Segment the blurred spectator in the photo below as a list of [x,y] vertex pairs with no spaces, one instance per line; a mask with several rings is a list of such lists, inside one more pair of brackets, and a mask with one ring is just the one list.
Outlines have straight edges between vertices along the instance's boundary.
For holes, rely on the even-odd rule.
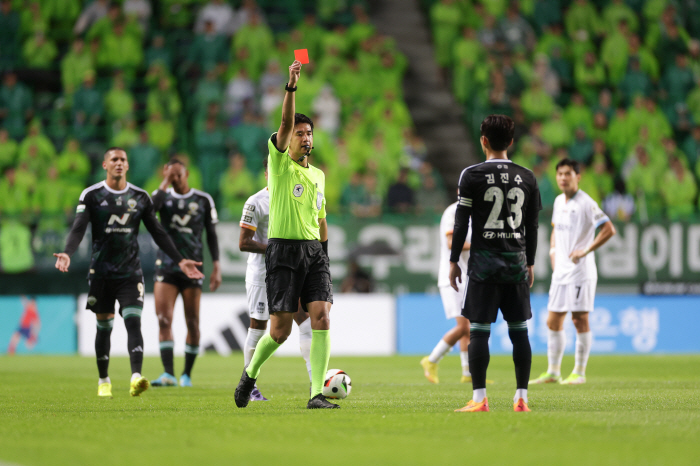
[[630,220],[635,211],[635,206],[634,197],[630,195],[617,192],[613,192],[604,199],[602,207],[605,212],[609,216],[611,220],[616,220],[626,222]]
[[260,101],[261,110],[265,121],[270,121],[271,118],[276,118],[283,102],[285,90],[280,86],[272,85],[268,85],[263,91]]
[[572,129],[580,127],[584,128],[586,135],[591,136],[593,129],[593,115],[590,108],[586,103],[583,97],[580,93],[574,93],[569,104],[564,111],[563,115],[563,119],[567,126]]
[[163,120],[161,113],[152,113],[145,125],[145,130],[148,134],[148,139],[150,143],[160,150],[166,152],[171,146],[175,137],[175,125],[170,121]]
[[[107,15],[97,20],[89,29],[86,35],[86,40],[92,40],[96,39],[100,41],[104,40],[106,36],[113,33],[114,27],[118,22],[123,22],[124,18],[120,6],[117,2],[111,2],[108,7]],[[140,33],[133,30],[129,31],[139,37]]]
[[0,269],[4,273],[20,273],[30,270],[34,265],[34,257],[31,248],[31,232],[29,228],[20,222],[13,220],[4,220],[0,228]]
[[541,198],[542,205],[545,209],[549,209],[553,208],[554,201],[557,194],[556,194],[552,183],[547,175],[548,167],[548,162],[542,158],[538,163],[531,165],[534,174],[537,180]]
[[202,33],[197,33],[192,43],[189,48],[188,58],[188,62],[196,67],[197,73],[201,75],[213,69],[223,67],[228,60],[228,51],[227,40],[224,36],[217,33],[215,29],[215,23],[211,20],[206,20]]
[[76,38],[73,43],[69,52],[64,55],[60,62],[61,74],[61,80],[65,95],[72,95],[83,81],[87,73],[94,72],[94,60],[92,55],[89,50],[85,47],[84,41],[80,38]]
[[237,153],[230,156],[229,161],[229,168],[221,175],[220,183],[221,203],[231,217],[235,217],[239,216],[245,203],[251,192],[255,191],[256,187],[253,174],[246,168],[246,159],[240,154]]
[[343,189],[340,200],[340,205],[343,211],[357,216],[355,212],[358,206],[362,205],[367,195],[367,192],[362,181],[363,175],[360,171],[355,171],[350,176],[350,178]]
[[660,76],[660,69],[658,61],[653,52],[647,47],[642,44],[638,35],[634,34],[631,34],[628,39],[628,57],[629,55],[627,67],[629,67],[629,60],[636,58],[640,65],[640,70],[647,74],[651,78],[652,82],[656,82]]
[[205,23],[210,22],[213,24],[214,32],[217,34],[229,36],[233,34],[235,26],[234,19],[234,10],[228,3],[223,0],[211,0],[202,7],[197,16],[194,29],[195,33],[202,33],[205,29]]
[[501,34],[501,32],[496,25],[496,20],[494,16],[490,15],[486,15],[483,19],[482,27],[477,32],[477,37],[479,41],[486,50],[497,52],[503,52],[505,48],[504,38]]
[[74,27],[74,35],[79,36],[89,29],[96,21],[106,16],[108,12],[109,0],[95,0],[93,3],[86,4]]
[[219,179],[226,169],[228,165],[226,155],[225,134],[219,127],[215,118],[211,117],[207,119],[203,128],[195,133],[194,141],[198,157],[198,164],[201,169],[203,177],[203,186],[204,190],[216,198],[219,190]]
[[556,107],[554,100],[548,93],[544,91],[540,82],[534,79],[529,88],[522,93],[520,101],[522,109],[527,118],[534,120],[542,120],[549,117],[554,111]]
[[639,95],[644,96],[650,96],[653,89],[651,80],[644,72],[640,70],[640,65],[638,59],[634,58],[631,58],[629,64],[629,68],[619,85],[618,88],[624,104],[629,105],[633,102],[634,98]]
[[596,105],[592,107],[593,114],[597,113],[602,112],[605,117],[607,122],[610,122],[613,117],[615,113],[615,108],[613,105],[613,100],[611,91],[608,89],[604,89],[600,91],[598,97],[598,101]]
[[128,153],[131,148],[137,145],[139,141],[139,132],[136,121],[132,117],[121,121],[115,126],[111,143],[112,146],[120,147],[128,150]]
[[255,87],[252,80],[248,77],[248,73],[245,68],[241,68],[233,78],[228,82],[225,93],[225,97],[224,110],[227,115],[234,118],[239,117],[243,113],[244,104],[248,101],[252,101],[255,97]]
[[53,41],[45,37],[44,32],[39,31],[25,42],[22,50],[25,65],[30,68],[41,69],[52,69],[54,60],[58,53],[57,47]]
[[532,50],[536,42],[534,31],[528,22],[520,15],[518,3],[514,2],[507,7],[505,18],[501,19],[499,26],[501,36],[504,37],[507,47],[511,50],[522,47],[525,47],[528,51]]
[[602,32],[600,26],[601,22],[595,7],[591,3],[586,0],[575,0],[565,14],[565,20],[566,30],[569,36],[578,40],[590,40],[594,38]]
[[659,175],[665,171],[662,167],[653,165],[645,148],[641,145],[637,145],[634,152],[635,162],[636,162],[625,181],[628,192],[634,196],[636,200],[637,209],[642,220],[646,220],[659,216],[662,212],[663,206],[660,189],[661,180]]
[[38,32],[47,33],[49,28],[47,20],[42,13],[41,3],[37,0],[30,0],[25,2],[25,6],[20,11],[20,26],[21,38],[24,40]]
[[452,47],[459,34],[459,30],[462,16],[458,5],[455,0],[440,0],[431,7],[430,14],[431,24],[435,46],[436,61],[440,67],[445,68],[451,66]]
[[661,85],[667,94],[667,101],[669,105],[674,105],[680,103],[685,103],[687,96],[694,86],[694,78],[693,73],[688,65],[687,55],[680,54],[675,57],[675,64],[667,68],[663,76]]
[[559,97],[561,90],[561,86],[559,77],[555,71],[550,66],[548,57],[543,54],[538,54],[535,59],[534,75],[534,79],[539,81],[542,85],[544,91],[550,96],[555,99]]
[[582,164],[586,165],[590,162],[593,155],[593,143],[587,136],[585,129],[582,127],[578,127],[575,131],[575,136],[573,141],[569,148],[569,157],[577,161]]
[[352,258],[348,264],[348,271],[346,276],[341,283],[341,292],[346,293],[370,293],[374,291],[374,282],[370,274],[362,269],[360,267],[356,259]]
[[223,87],[221,83],[217,78],[217,74],[214,69],[210,69],[206,74],[204,79],[200,80],[197,85],[191,102],[195,105],[196,121],[202,121],[206,119],[207,109],[210,103],[217,103],[223,101]]
[[133,117],[135,102],[134,96],[126,87],[123,73],[117,72],[114,77],[113,83],[109,91],[105,94],[104,103],[107,117],[111,120],[119,120],[129,117]]
[[151,46],[146,50],[145,57],[145,66],[150,67],[153,63],[160,62],[166,69],[171,70],[173,62],[173,54],[171,48],[166,46],[165,36],[161,33],[157,33],[152,36]]
[[[91,167],[89,158],[80,148],[79,141],[74,138],[69,138],[66,142],[65,146],[62,152],[57,155],[56,166],[61,179],[70,184],[74,184],[80,186],[85,186],[89,176]],[[132,161],[130,157],[130,166]],[[130,179],[132,174],[130,173]]]
[[136,20],[144,32],[148,30],[149,22],[152,12],[152,8],[149,0],[124,0],[122,7],[124,14],[127,18],[132,18]]
[[602,9],[602,19],[604,23],[604,27],[608,30],[614,30],[619,23],[619,22],[624,20],[628,24],[630,31],[637,31],[639,27],[639,22],[637,18],[637,14],[628,6],[625,4],[624,0],[612,0]]
[[237,56],[238,52],[243,49],[247,49],[249,58],[246,62],[247,70],[252,80],[257,81],[264,70],[270,54],[274,49],[274,38],[271,29],[262,20],[258,12],[251,15],[249,23],[239,29],[232,40],[231,49],[232,54]]
[[9,132],[4,128],[0,128],[0,173],[7,167],[14,165],[18,150],[18,144],[14,140],[10,138]]
[[595,189],[595,196],[591,195],[600,202],[604,200],[614,189],[614,180],[607,168],[606,161],[603,157],[593,158],[591,165],[592,177],[590,174],[589,176]]
[[546,119],[542,125],[541,137],[549,146],[555,149],[566,147],[570,145],[573,140],[573,135],[570,128],[563,119],[561,111],[557,110],[549,117],[551,118]]
[[18,216],[24,213],[29,213],[31,210],[31,198],[36,179],[17,177],[17,169],[12,166],[5,169],[3,177],[0,180],[0,198],[4,200],[0,205],[0,216]]
[[446,202],[446,196],[444,191],[431,172],[422,176],[422,186],[415,190],[415,202],[421,212],[425,213],[434,214],[440,213],[445,210]]
[[28,134],[19,145],[18,149],[17,164],[28,163],[37,175],[43,174],[48,166],[54,163],[56,158],[56,152],[52,142],[41,132],[41,126],[40,121],[36,120],[30,124]]
[[179,95],[172,85],[170,80],[165,77],[160,77],[157,88],[148,92],[146,109],[149,116],[158,113],[165,120],[175,122],[179,117],[182,106]]
[[[262,171],[262,161],[261,154],[267,154],[267,141],[271,133],[265,126],[261,124],[256,115],[251,111],[246,111],[242,122],[231,127],[228,132],[227,137],[227,145],[232,150],[238,149],[246,159],[249,170],[257,173]],[[315,138],[315,146],[319,145]]]
[[139,135],[139,142],[128,151],[128,156],[130,168],[129,173],[129,178],[130,182],[137,186],[143,186],[146,182],[151,174],[155,173],[161,164],[161,157],[157,148],[149,142],[149,134],[145,131],[141,131]]
[[670,158],[670,167],[664,174],[660,189],[660,193],[666,205],[666,213],[670,221],[686,220],[690,220],[695,210],[695,203],[698,190],[695,179],[692,174],[677,157]]
[[539,0],[535,2],[532,18],[539,30],[542,31],[549,27],[551,27],[562,24],[563,20],[562,13],[562,8],[559,0]]
[[269,59],[266,64],[266,68],[259,81],[259,87],[261,95],[264,91],[264,90],[270,87],[280,88],[283,89],[287,79],[286,75],[281,70],[279,61],[275,59]]
[[97,127],[101,120],[104,114],[103,96],[99,90],[95,87],[95,76],[93,72],[88,72],[83,79],[83,83],[74,94],[73,101],[73,127],[76,135],[82,140],[97,137]]
[[66,199],[65,181],[60,179],[58,170],[55,165],[47,166],[46,175],[37,186],[33,194],[32,204],[35,213],[49,215],[62,215],[66,208],[67,204],[75,202],[75,199]]
[[110,69],[116,69],[124,71],[125,75],[129,78],[133,77],[136,70],[143,62],[143,50],[139,39],[125,32],[125,22],[119,21],[114,24],[113,31],[105,36],[100,43],[99,53],[97,56],[97,62],[98,66]]
[[405,213],[412,212],[415,206],[415,196],[413,190],[408,186],[409,168],[401,168],[399,172],[398,178],[394,184],[390,186],[387,195],[387,204],[391,213]]
[[28,87],[17,81],[17,75],[13,72],[9,72],[4,76],[3,85],[0,89],[0,118],[4,119],[3,125],[9,132],[11,137],[18,140],[24,136],[25,128],[25,122],[31,118],[33,114],[33,101],[32,94]]
[[331,86],[327,84],[322,87],[321,91],[314,100],[312,108],[315,114],[315,121],[318,128],[326,131],[335,136],[340,126],[340,115],[341,105],[339,100],[335,95]]
[[612,28],[610,33],[603,40],[600,53],[600,57],[608,72],[609,82],[612,84],[618,84],[624,76],[626,70],[629,53],[628,37],[630,33],[627,21],[622,20]]
[[[685,153],[689,162],[690,166],[695,166],[700,158],[700,124],[693,127],[691,134],[687,137],[682,146]],[[2,134],[0,131],[0,144],[2,144]]]
[[459,102],[464,103],[467,98],[472,92],[477,80],[475,74],[478,67],[484,58],[484,49],[482,45],[476,38],[476,32],[473,28],[465,27],[461,38],[457,39],[453,48],[452,56],[453,70],[452,68],[453,92]]
[[18,62],[20,45],[20,15],[15,11],[13,11],[12,1],[8,0],[2,0],[0,3],[0,71],[15,68]]
[[598,61],[593,51],[587,51],[584,56],[584,60],[576,63],[574,70],[574,79],[579,92],[581,92],[589,103],[595,102],[599,92],[606,81],[606,77],[604,68],[602,64]]

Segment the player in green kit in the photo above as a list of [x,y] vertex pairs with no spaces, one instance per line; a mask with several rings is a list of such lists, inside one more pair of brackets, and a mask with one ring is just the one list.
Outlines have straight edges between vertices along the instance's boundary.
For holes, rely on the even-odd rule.
[[268,243],[266,251],[266,288],[270,317],[270,333],[260,339],[250,362],[244,370],[234,395],[237,407],[246,407],[262,366],[290,335],[299,300],[311,319],[312,337],[310,354],[312,377],[311,397],[307,405],[308,409],[340,407],[325,400],[322,389],[330,355],[329,315],[332,302],[332,287],[327,248],[327,236],[325,188],[325,175],[321,170],[309,164],[308,158],[313,147],[313,122],[306,116],[295,112],[294,95],[302,64],[295,60],[289,68],[289,79],[283,104],[281,125],[268,142],[268,185],[270,200]]

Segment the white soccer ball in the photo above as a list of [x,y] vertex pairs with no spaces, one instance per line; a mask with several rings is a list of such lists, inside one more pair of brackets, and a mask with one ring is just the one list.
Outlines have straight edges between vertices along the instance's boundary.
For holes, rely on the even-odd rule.
[[344,399],[350,394],[352,386],[351,385],[351,379],[347,373],[339,369],[331,369],[327,371],[322,393],[326,398],[335,399]]

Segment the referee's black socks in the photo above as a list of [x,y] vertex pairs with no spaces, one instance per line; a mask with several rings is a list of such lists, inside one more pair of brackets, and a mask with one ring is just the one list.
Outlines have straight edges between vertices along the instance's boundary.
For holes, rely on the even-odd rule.
[[141,373],[143,361],[143,339],[141,331],[141,310],[130,308],[123,310],[123,315],[128,337],[127,347],[128,347],[132,373]]
[[519,322],[508,322],[509,336],[513,346],[513,358],[515,369],[516,381],[518,389],[527,389],[530,375],[532,355],[530,343],[528,337],[527,321],[521,321]]
[[471,322],[470,327],[470,341],[468,349],[469,368],[471,373],[473,390],[486,389],[486,378],[487,370],[490,360],[489,344],[490,330],[490,323],[481,323]]

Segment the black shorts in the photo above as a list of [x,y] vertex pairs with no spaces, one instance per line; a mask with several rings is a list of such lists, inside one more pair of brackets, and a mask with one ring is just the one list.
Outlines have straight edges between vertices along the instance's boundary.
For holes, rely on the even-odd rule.
[[119,313],[121,316],[123,308],[134,308],[143,309],[144,297],[145,290],[144,286],[143,277],[136,276],[122,279],[114,279],[92,278],[89,281],[89,290],[86,308],[87,309],[97,314],[109,314],[114,313],[115,307],[115,301],[119,301]]
[[280,239],[270,239],[266,251],[265,259],[266,267],[266,284],[269,312],[297,312],[299,299],[304,310],[308,312],[306,304],[310,302],[320,301],[333,302],[332,285],[328,257],[324,252],[319,241],[288,240]]
[[202,288],[203,279],[191,279],[181,271],[171,271],[157,268],[154,275],[154,281],[164,283],[170,284],[178,288],[178,291],[181,292],[185,289],[190,288]]
[[527,283],[496,283],[478,282],[469,278],[463,306],[462,315],[472,322],[481,323],[496,322],[499,307],[505,321],[510,322],[526,321],[532,317],[530,301],[530,290]]

